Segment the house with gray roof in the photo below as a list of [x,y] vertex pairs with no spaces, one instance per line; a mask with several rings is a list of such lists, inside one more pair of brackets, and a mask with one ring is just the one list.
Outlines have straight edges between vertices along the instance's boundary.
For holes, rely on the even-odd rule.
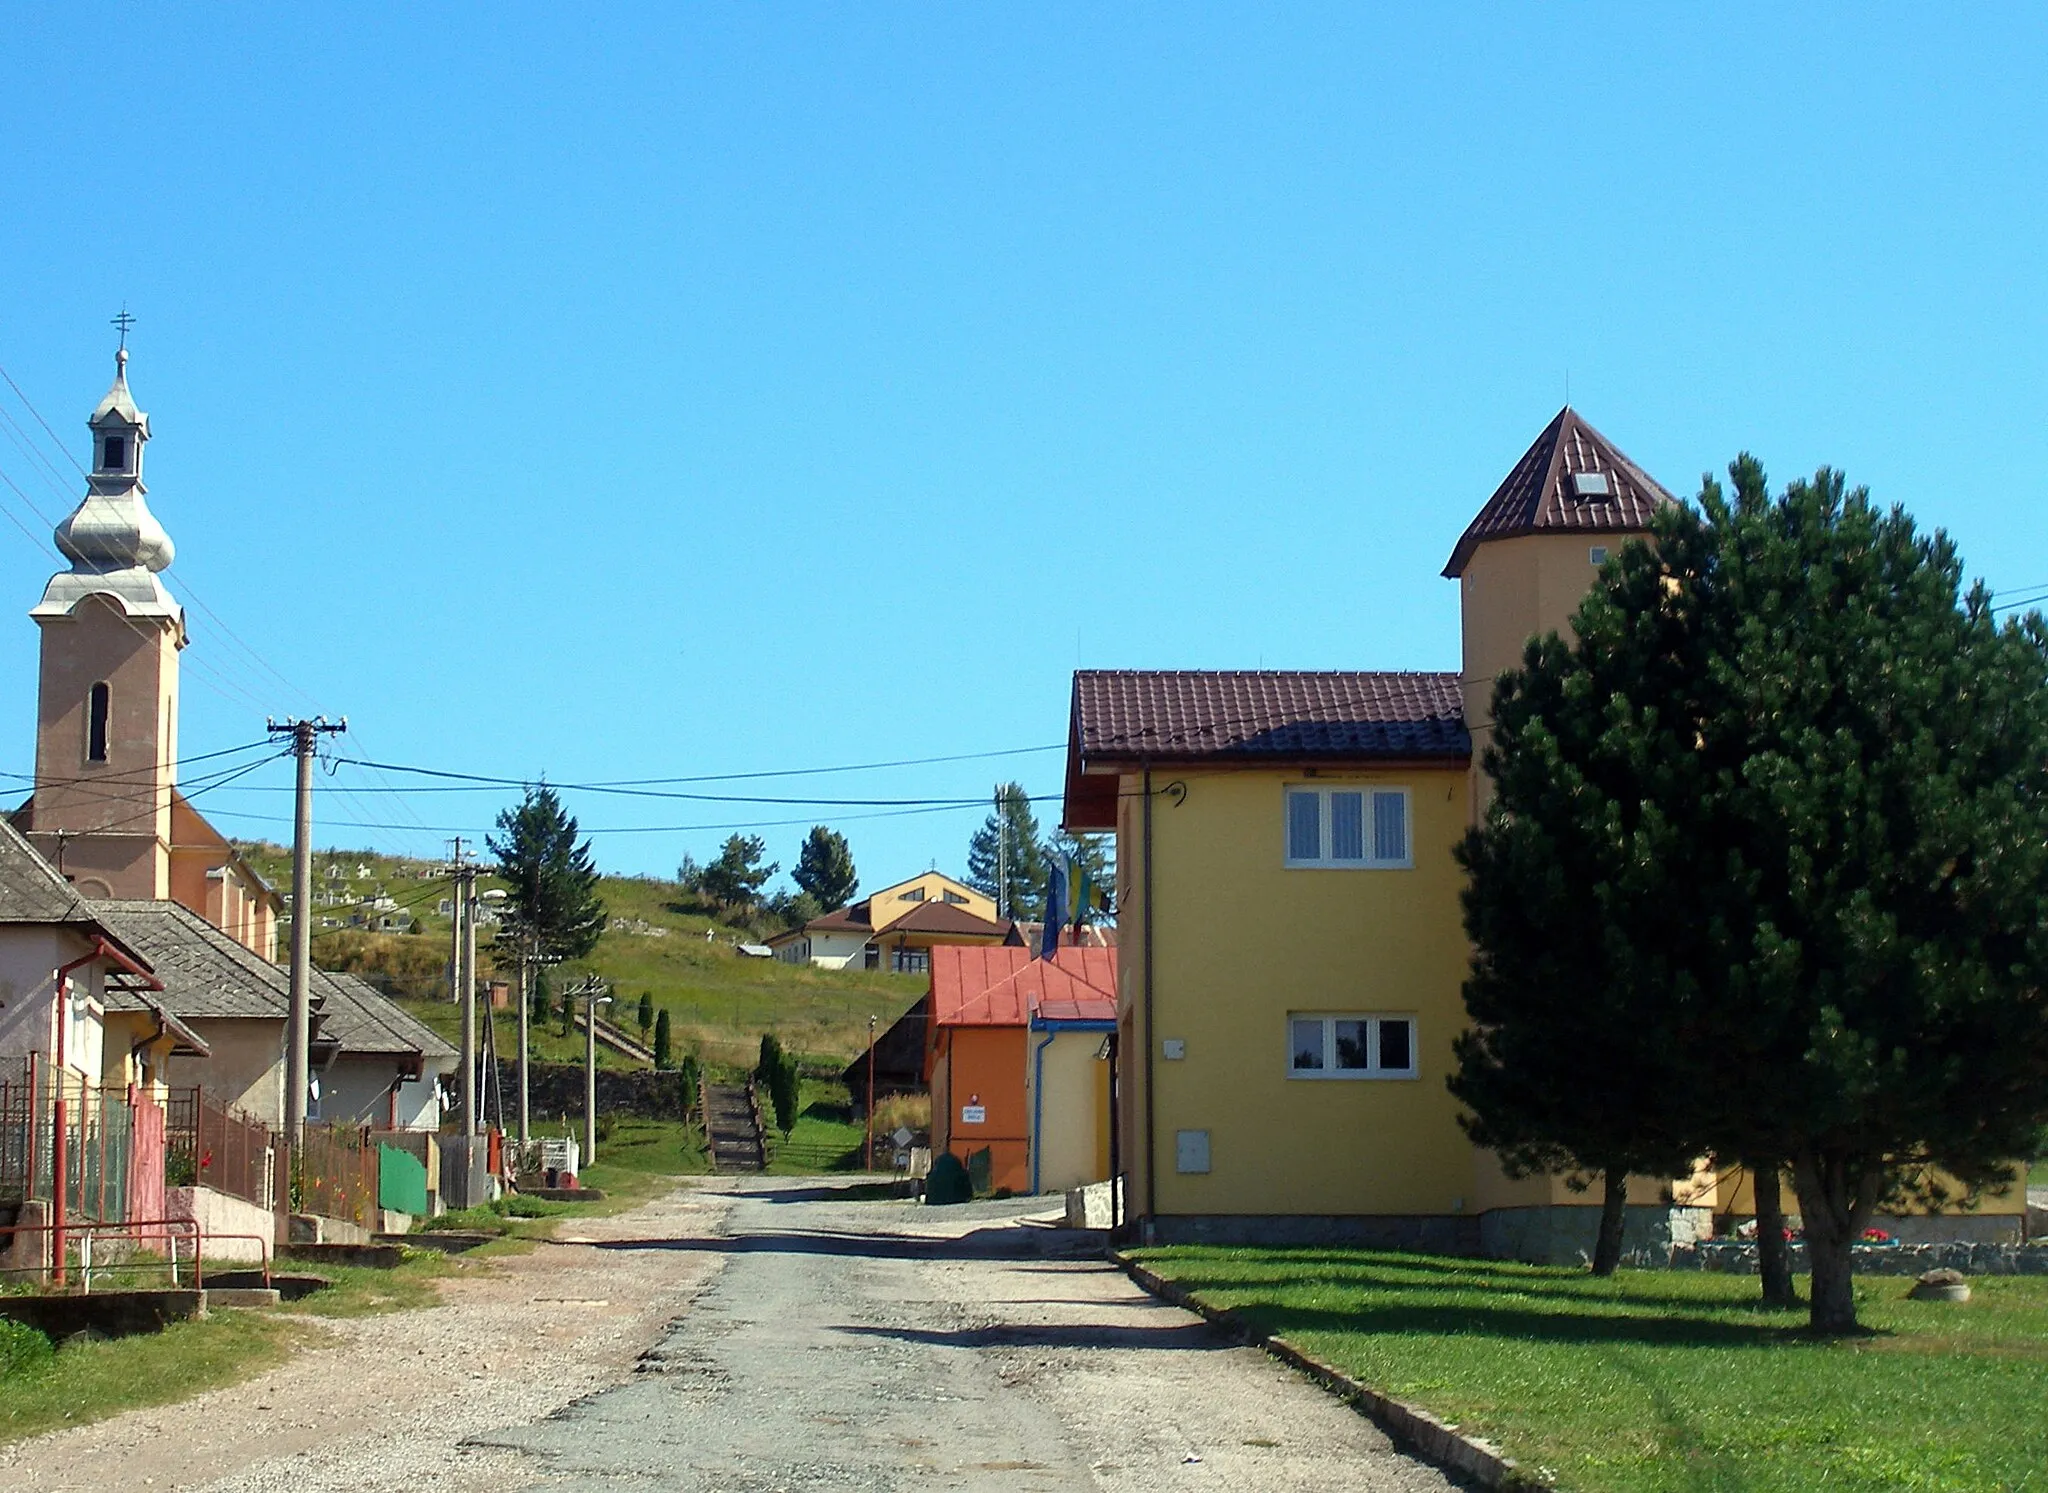
[[[151,962],[163,987],[159,1002],[205,1040],[209,1053],[180,1065],[179,1083],[196,1083],[216,1098],[276,1127],[283,1123],[284,1041],[290,1006],[289,970],[257,954],[179,902],[150,899],[105,899],[86,904]],[[440,1077],[454,1066],[455,1054],[448,1044],[358,978],[314,970],[311,1069],[322,1090],[308,1117],[389,1128],[437,1129],[440,1116]],[[118,992],[110,998],[118,1010],[141,998]]]

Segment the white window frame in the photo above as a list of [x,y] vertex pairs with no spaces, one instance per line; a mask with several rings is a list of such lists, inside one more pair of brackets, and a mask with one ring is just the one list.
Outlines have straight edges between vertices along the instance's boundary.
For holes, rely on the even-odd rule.
[[[1283,790],[1281,821],[1283,864],[1287,869],[1408,870],[1414,867],[1414,832],[1411,791],[1405,786],[1367,783],[1310,783],[1287,783]],[[1364,811],[1362,857],[1338,859],[1333,855],[1332,800],[1336,795],[1362,795]],[[1376,858],[1378,803],[1376,795],[1397,796],[1401,804],[1403,854],[1398,858]],[[1318,855],[1312,858],[1295,856],[1292,833],[1295,795],[1313,795],[1317,801]]]
[[[1411,1081],[1419,1079],[1419,1021],[1412,1012],[1359,1012],[1291,1011],[1286,1014],[1285,1035],[1285,1062],[1288,1079],[1309,1081]],[[1368,1029],[1368,1067],[1342,1070],[1332,1066],[1336,1049],[1335,1030],[1336,1022],[1366,1022]],[[1319,1069],[1298,1069],[1294,1063],[1296,1022],[1318,1021],[1322,1028],[1322,1055],[1325,1066]],[[1382,1023],[1396,1021],[1407,1024],[1409,1040],[1409,1061],[1407,1067],[1393,1070],[1380,1065]]]

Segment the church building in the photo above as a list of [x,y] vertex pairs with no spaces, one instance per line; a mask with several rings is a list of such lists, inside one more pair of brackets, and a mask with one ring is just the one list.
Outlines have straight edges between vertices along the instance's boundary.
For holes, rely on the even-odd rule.
[[142,474],[151,424],[129,393],[126,347],[117,353],[114,383],[92,414],[93,462],[84,499],[56,529],[56,543],[71,567],[52,576],[31,615],[41,631],[41,655],[33,794],[12,819],[34,845],[85,898],[176,900],[267,961],[274,953],[281,898],[178,791],[179,660],[188,640],[184,611],[161,580],[176,554],[171,539],[148,507]]

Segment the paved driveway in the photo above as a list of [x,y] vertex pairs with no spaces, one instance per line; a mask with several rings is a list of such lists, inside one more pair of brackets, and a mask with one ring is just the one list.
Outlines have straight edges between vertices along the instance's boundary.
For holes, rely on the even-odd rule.
[[1029,1221],[1032,1203],[976,1204],[934,1211],[902,1203],[844,1202],[827,1189],[763,1179],[742,1184],[716,1235],[608,1241],[599,1250],[619,1258],[721,1256],[724,1266],[624,1384],[592,1395],[534,1424],[471,1438],[493,1460],[518,1453],[539,1486],[610,1490],[985,1489],[1427,1490],[1451,1486],[1436,1472],[1395,1452],[1374,1426],[1256,1350],[1233,1345],[1196,1317],[1149,1299],[1097,1256],[1095,1241]]

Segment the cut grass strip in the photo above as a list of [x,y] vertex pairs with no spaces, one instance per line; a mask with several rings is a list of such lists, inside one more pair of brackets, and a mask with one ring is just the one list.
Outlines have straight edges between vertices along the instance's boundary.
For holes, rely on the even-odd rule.
[[1224,1249],[1188,1246],[1133,1251],[1150,1269],[1376,1387],[1497,1442],[1528,1471],[1552,1469],[1561,1487],[1595,1493],[1706,1489],[1970,1489],[2048,1487],[2048,1279],[1997,1276],[1973,1280],[1974,1300],[1963,1306],[1905,1300],[1910,1278],[1868,1277],[1858,1283],[1859,1309],[1872,1337],[1824,1344],[1806,1337],[1803,1316],[1759,1309],[1753,1277],[1626,1270],[1607,1282],[1570,1270],[1343,1249]]

